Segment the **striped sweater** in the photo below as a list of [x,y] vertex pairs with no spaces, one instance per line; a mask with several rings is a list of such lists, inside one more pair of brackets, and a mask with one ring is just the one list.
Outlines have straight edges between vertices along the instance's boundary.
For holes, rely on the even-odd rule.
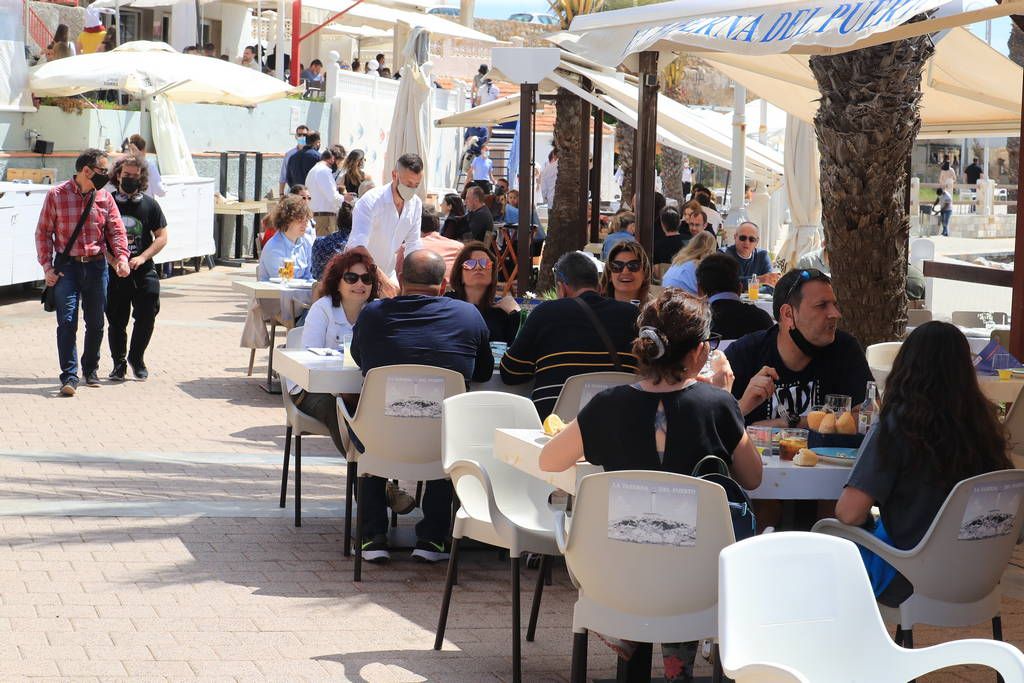
[[[527,318],[514,342],[507,350],[500,364],[500,373],[505,384],[522,384],[534,379],[533,400],[542,420],[551,413],[564,383],[571,376],[592,372],[610,371],[615,369],[609,353],[588,317],[576,302],[565,298],[540,304]],[[637,306],[603,297],[594,291],[586,291],[579,296],[594,311],[618,352],[623,371],[637,372],[637,359],[630,351],[636,332]]]

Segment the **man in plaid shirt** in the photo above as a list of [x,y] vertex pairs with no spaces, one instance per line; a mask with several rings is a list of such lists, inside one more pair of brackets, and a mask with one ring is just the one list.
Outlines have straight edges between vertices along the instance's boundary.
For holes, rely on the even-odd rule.
[[[85,322],[85,343],[81,364],[87,386],[98,386],[98,369],[100,348],[103,337],[108,272],[103,252],[110,251],[116,274],[121,278],[129,275],[127,239],[119,211],[110,193],[102,188],[107,184],[110,165],[106,154],[99,149],[87,149],[77,158],[74,178],[49,190],[44,202],[35,235],[38,260],[45,272],[46,285],[54,288],[57,304],[57,341],[62,395],[74,397],[79,382],[77,346],[78,310],[80,300]],[[69,252],[70,260],[56,271],[53,265],[54,258],[64,250],[87,203],[91,193],[95,194],[94,202],[78,237]]]

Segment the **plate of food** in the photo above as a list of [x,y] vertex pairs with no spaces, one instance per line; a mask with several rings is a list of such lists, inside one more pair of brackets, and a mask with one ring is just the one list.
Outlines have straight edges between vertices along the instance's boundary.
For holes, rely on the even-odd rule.
[[269,277],[269,282],[277,284],[279,284],[282,282],[282,278],[278,277]]
[[818,446],[813,449],[821,461],[832,464],[852,467],[856,460],[858,451],[858,448]]

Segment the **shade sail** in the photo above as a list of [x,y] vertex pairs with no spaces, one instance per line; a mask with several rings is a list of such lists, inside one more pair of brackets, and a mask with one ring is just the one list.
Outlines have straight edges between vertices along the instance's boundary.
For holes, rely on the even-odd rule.
[[110,52],[94,53],[53,61],[31,70],[29,87],[36,96],[71,96],[95,90],[118,89],[136,96],[147,96],[164,88],[169,99],[176,102],[208,103],[250,106],[284,97],[301,90],[254,70],[214,58],[180,54],[164,43],[133,41],[125,44]]
[[[1021,109],[1020,88],[1009,84],[1020,84],[1023,70],[965,28],[954,28],[938,40],[934,55],[925,68],[922,81],[921,138],[1018,136]],[[732,79],[803,121],[811,123],[818,107],[819,92],[806,55],[773,55],[753,57],[744,55],[704,54],[703,59]]]
[[[1024,0],[1003,0],[1000,5],[992,0],[865,0],[858,2],[844,2],[840,0],[676,0],[670,2],[578,16],[573,21],[569,32],[577,38],[568,48],[606,66],[616,66],[632,55],[643,51],[684,52],[706,51],[754,55],[790,53],[817,54],[837,53],[947,29],[1001,16],[1024,12]],[[907,21],[928,12],[925,19],[911,23]]]
[[438,119],[434,124],[439,127],[463,127],[494,126],[518,119],[520,111],[520,101],[519,94],[500,98],[483,105]]
[[[439,16],[365,2],[352,6],[352,0],[302,0],[302,17],[305,24],[320,24],[339,12],[348,10],[332,23],[346,25],[363,25],[385,29],[392,28],[399,22],[428,30],[434,37],[443,36],[492,43],[499,42],[493,36],[467,27]],[[249,0],[249,4],[255,4],[255,0]]]

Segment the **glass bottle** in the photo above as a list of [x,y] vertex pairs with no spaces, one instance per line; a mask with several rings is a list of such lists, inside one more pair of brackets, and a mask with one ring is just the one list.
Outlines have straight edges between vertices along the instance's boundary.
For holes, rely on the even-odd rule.
[[877,398],[877,390],[875,381],[868,381],[866,387],[866,397],[860,408],[858,422],[858,433],[865,434],[877,422],[879,411],[879,406]]

